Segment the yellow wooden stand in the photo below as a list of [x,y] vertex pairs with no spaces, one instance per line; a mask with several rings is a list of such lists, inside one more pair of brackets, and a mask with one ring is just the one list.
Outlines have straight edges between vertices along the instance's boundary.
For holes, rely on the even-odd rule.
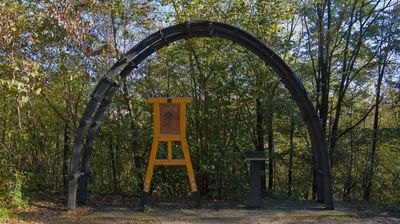
[[[147,102],[153,103],[154,123],[154,132],[153,141],[144,184],[144,192],[149,192],[151,180],[152,178],[155,165],[185,165],[187,170],[191,189],[191,192],[197,192],[197,188],[186,138],[186,104],[191,102],[192,98],[149,98]],[[184,159],[172,159],[172,142],[181,142]],[[168,159],[156,159],[159,142],[167,142],[168,146]]]

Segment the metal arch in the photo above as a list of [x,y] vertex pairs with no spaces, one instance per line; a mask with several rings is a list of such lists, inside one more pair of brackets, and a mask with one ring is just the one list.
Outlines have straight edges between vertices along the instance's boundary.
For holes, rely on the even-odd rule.
[[[124,79],[145,59],[157,50],[174,42],[183,39],[198,37],[218,37],[232,41],[246,48],[254,53],[258,56],[278,74],[282,82],[292,95],[302,114],[309,131],[313,150],[315,155],[317,183],[317,195],[319,201],[324,201],[327,209],[333,209],[332,178],[327,146],[324,133],[317,113],[311,101],[308,96],[306,89],[296,75],[283,60],[258,39],[245,31],[233,26],[218,22],[202,21],[193,21],[171,26],[152,34],[140,42],[128,51],[121,59],[116,62],[108,72],[100,81],[93,92],[91,98],[81,119],[81,121],[76,133],[70,171],[70,175],[68,199],[68,209],[71,210],[76,207],[76,200],[78,184],[78,179],[82,178],[80,192],[80,202],[85,204],[86,200],[88,179],[89,173],[89,163],[93,142],[103,114],[105,110],[110,104],[112,98],[118,87],[117,82],[112,80],[118,75]],[[79,168],[80,155],[84,144],[84,149],[81,172]]]

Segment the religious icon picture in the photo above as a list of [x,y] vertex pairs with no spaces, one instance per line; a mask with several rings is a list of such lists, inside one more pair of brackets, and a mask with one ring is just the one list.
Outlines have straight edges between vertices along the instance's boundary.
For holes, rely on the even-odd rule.
[[165,135],[176,135],[180,134],[180,106],[179,104],[171,103],[167,104],[161,103],[160,106],[160,134]]

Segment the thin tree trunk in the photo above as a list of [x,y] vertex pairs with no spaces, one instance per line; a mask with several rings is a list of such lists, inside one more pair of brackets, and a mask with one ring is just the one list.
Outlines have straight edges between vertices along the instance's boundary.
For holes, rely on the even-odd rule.
[[[256,117],[257,125],[256,123],[257,137],[257,151],[261,151],[264,152],[264,130],[263,125],[264,115],[261,102],[260,97],[256,97]],[[261,182],[261,192],[263,197],[265,197],[267,192],[266,188],[265,161],[264,161],[260,167],[261,176],[260,174]]]
[[335,117],[332,123],[333,123],[330,134],[329,144],[330,156],[331,167],[333,167],[334,162],[334,157],[336,145],[338,138],[338,129],[342,106],[346,91],[346,81],[350,75],[350,72],[348,64],[349,45],[351,44],[351,35],[353,27],[353,22],[355,7],[352,8],[350,19],[350,25],[347,31],[345,46],[343,52],[342,70],[342,74],[339,87],[338,98],[336,105],[335,113]]
[[274,83],[271,88],[269,97],[268,102],[269,106],[267,114],[267,121],[268,147],[268,194],[271,198],[273,196],[274,188],[274,136],[273,127],[274,109],[273,109],[275,93],[276,93],[276,88],[278,87],[278,83]]
[[111,135],[109,138],[109,148],[110,158],[112,173],[112,179],[114,190],[114,192],[118,193],[119,192],[118,185],[118,181],[116,175],[116,167],[115,156],[113,144],[113,139]]
[[[129,117],[132,134],[133,138],[136,134],[137,132],[137,125],[135,121],[135,118],[132,104],[131,97],[128,91],[128,84],[126,79],[124,79],[123,82],[123,92],[122,94],[126,104],[128,111],[128,115]],[[138,169],[140,169],[141,165],[141,158],[139,155],[139,150],[137,141],[136,141],[134,137],[131,145],[133,152],[133,158],[134,166]],[[138,171],[138,180],[140,180],[137,185],[137,188],[140,189],[143,187],[143,178],[142,174]]]
[[[194,63],[197,68],[197,70],[199,74],[200,79],[199,84],[199,92],[201,92],[202,91],[204,99],[203,105],[203,123],[204,127],[202,131],[202,134],[203,138],[201,151],[202,157],[207,158],[209,153],[208,152],[209,144],[208,146],[209,140],[209,118],[208,120],[209,112],[209,101],[210,99],[208,89],[208,77],[203,70],[198,56],[194,48],[190,45],[189,45],[192,55],[193,55]],[[208,191],[208,173],[203,174],[204,181],[204,185],[203,186],[205,187],[204,191]]]
[[[55,190],[59,192],[61,184],[60,181],[59,163],[56,163],[55,168]],[[54,161],[59,161],[61,152],[60,147],[60,139],[59,132],[57,132],[56,137],[56,157]]]
[[69,132],[68,124],[66,122],[64,125],[64,134],[63,153],[63,188],[65,192],[67,191],[68,187],[68,166],[69,148],[69,143],[70,139]]
[[[199,145],[198,162],[197,164],[202,164],[204,163],[203,159],[204,155],[204,138],[201,126],[201,117],[200,110],[201,112],[200,98],[198,89],[200,88],[201,84],[199,83],[197,74],[195,74],[195,61],[194,63],[195,52],[191,51],[189,54],[189,65],[191,78],[193,85],[193,93],[194,101],[193,99],[194,117],[194,125],[197,137],[197,141]],[[199,191],[202,195],[208,192],[208,180],[207,173],[203,172],[199,168],[199,173],[195,177],[199,180],[198,183]],[[201,71],[198,72],[201,74]]]
[[[312,190],[311,198],[312,200],[316,200],[317,198],[317,182],[316,167],[315,156],[312,156],[312,184],[311,188]],[[314,155],[314,152],[313,153]]]
[[350,136],[350,153],[349,164],[347,169],[346,174],[344,185],[342,200],[345,201],[349,199],[350,199],[352,186],[353,185],[352,174],[353,170],[354,154],[354,135],[353,131],[351,131]]
[[378,138],[379,118],[379,106],[381,95],[381,88],[383,76],[385,69],[387,54],[381,68],[379,69],[378,80],[376,88],[375,107],[374,122],[373,126],[372,147],[371,152],[369,160],[370,160],[366,178],[366,186],[364,190],[363,197],[364,200],[369,201],[371,196],[373,181],[374,172],[374,168],[376,161],[376,155]]
[[289,156],[288,175],[288,198],[291,198],[292,194],[292,185],[293,179],[292,175],[293,163],[294,143],[294,139],[295,125],[293,117],[291,121],[290,136],[290,141]]
[[269,108],[268,119],[268,192],[269,196],[272,196],[273,192],[274,176],[274,165],[273,167],[274,159],[274,141],[273,122],[273,115],[274,117],[273,109],[271,108]]
[[[203,89],[204,98],[203,107],[203,122],[204,126],[203,133],[204,138],[203,145],[202,153],[206,159],[209,155],[209,130],[209,118],[208,120],[209,112],[209,96],[207,88],[207,79],[205,75],[203,73],[201,85]],[[208,187],[208,173],[206,173],[205,188],[208,192],[209,185]]]
[[[3,103],[2,124],[3,122],[2,129],[2,144],[6,145],[6,139],[7,121],[7,100],[6,96],[7,96],[6,92],[6,88],[2,88],[3,96]],[[5,147],[4,150],[6,150]]]
[[[352,182],[353,182],[352,177],[353,168],[354,156],[354,134],[352,129],[350,132],[350,156],[347,168],[346,173],[343,190],[342,200],[345,201],[349,199],[351,194]],[[350,124],[352,127],[353,113],[353,106],[351,106],[350,111],[351,109],[350,119],[351,123]]]
[[320,75],[320,79],[321,83],[320,87],[321,93],[321,102],[319,110],[320,119],[322,120],[322,127],[326,134],[326,129],[328,110],[329,85],[330,74],[328,70],[327,63],[328,58],[325,57],[327,49],[328,44],[327,42],[327,38],[325,38],[325,34],[330,32],[326,32],[324,26],[324,19],[326,6],[324,1],[320,3],[317,3],[317,12],[318,18],[317,22],[318,30],[318,71]]

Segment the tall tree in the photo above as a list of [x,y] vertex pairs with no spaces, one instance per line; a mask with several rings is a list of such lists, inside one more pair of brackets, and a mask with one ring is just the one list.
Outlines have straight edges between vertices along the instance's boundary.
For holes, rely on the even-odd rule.
[[398,50],[397,44],[394,40],[399,37],[399,33],[398,29],[399,21],[397,18],[399,7],[398,7],[377,18],[380,23],[377,27],[375,35],[377,56],[377,73],[375,89],[375,105],[373,123],[371,149],[366,169],[365,182],[365,186],[363,194],[363,199],[369,201],[371,196],[374,174],[374,169],[376,165],[378,144],[379,142],[379,132],[380,106],[382,99],[382,87],[383,79],[387,71],[387,67],[392,57],[393,52]]

